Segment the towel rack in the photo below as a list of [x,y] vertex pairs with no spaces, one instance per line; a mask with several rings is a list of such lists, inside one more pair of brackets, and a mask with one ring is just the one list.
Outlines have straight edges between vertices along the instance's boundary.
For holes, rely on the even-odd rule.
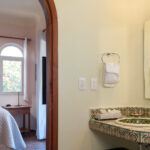
[[103,60],[104,56],[111,56],[116,55],[118,58],[118,63],[120,63],[120,55],[117,53],[106,53],[102,54],[102,55],[101,59],[104,64],[104,58]]

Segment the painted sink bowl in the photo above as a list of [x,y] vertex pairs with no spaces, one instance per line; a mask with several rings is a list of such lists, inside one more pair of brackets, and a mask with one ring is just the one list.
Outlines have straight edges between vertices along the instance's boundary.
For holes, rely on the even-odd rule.
[[130,126],[139,127],[150,127],[150,118],[124,118],[116,120],[116,123],[122,125]]

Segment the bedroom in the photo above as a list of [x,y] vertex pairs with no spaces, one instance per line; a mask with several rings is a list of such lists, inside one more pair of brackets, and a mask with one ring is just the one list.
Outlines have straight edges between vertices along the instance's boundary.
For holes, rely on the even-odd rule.
[[[42,87],[44,86],[43,82],[45,82],[42,77],[42,74],[45,70],[44,61],[46,57],[46,37],[45,39],[46,31],[46,26],[44,13],[40,4],[38,0],[29,0],[23,1],[15,0],[11,1],[7,0],[0,0],[0,84],[0,106],[8,110],[13,116],[16,120],[19,127],[25,129],[21,131],[25,138],[31,143],[33,142],[29,140],[33,138],[28,135],[29,129],[32,135],[34,135],[34,139],[33,144],[37,144],[37,140],[43,140],[42,145],[45,148],[45,144],[46,132],[46,106],[43,101],[43,92]],[[30,149],[32,149],[32,144],[30,144]],[[39,147],[33,147],[36,148],[41,148]],[[23,106],[28,106],[27,108]]]

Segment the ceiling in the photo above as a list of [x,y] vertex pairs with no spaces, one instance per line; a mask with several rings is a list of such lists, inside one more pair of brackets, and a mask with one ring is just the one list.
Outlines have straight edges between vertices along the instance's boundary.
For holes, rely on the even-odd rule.
[[41,6],[38,0],[0,0],[0,16],[5,15],[16,16],[28,18],[36,18],[36,19],[44,16],[44,14]]

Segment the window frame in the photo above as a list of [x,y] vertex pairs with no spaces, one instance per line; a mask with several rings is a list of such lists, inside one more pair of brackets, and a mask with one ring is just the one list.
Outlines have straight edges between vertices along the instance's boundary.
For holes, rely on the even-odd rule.
[[[0,69],[1,67],[0,72],[0,95],[16,95],[19,93],[17,92],[5,92],[1,91],[3,90],[3,61],[17,61],[21,62],[21,67],[22,71],[21,69],[22,84],[22,90],[23,91],[19,92],[22,96],[24,92],[24,57],[23,49],[20,45],[13,43],[6,43],[8,44],[4,44],[0,49]],[[13,46],[19,49],[21,52],[23,56],[23,57],[5,56],[1,56],[1,52],[2,52],[4,48],[9,47],[9,46]]]

